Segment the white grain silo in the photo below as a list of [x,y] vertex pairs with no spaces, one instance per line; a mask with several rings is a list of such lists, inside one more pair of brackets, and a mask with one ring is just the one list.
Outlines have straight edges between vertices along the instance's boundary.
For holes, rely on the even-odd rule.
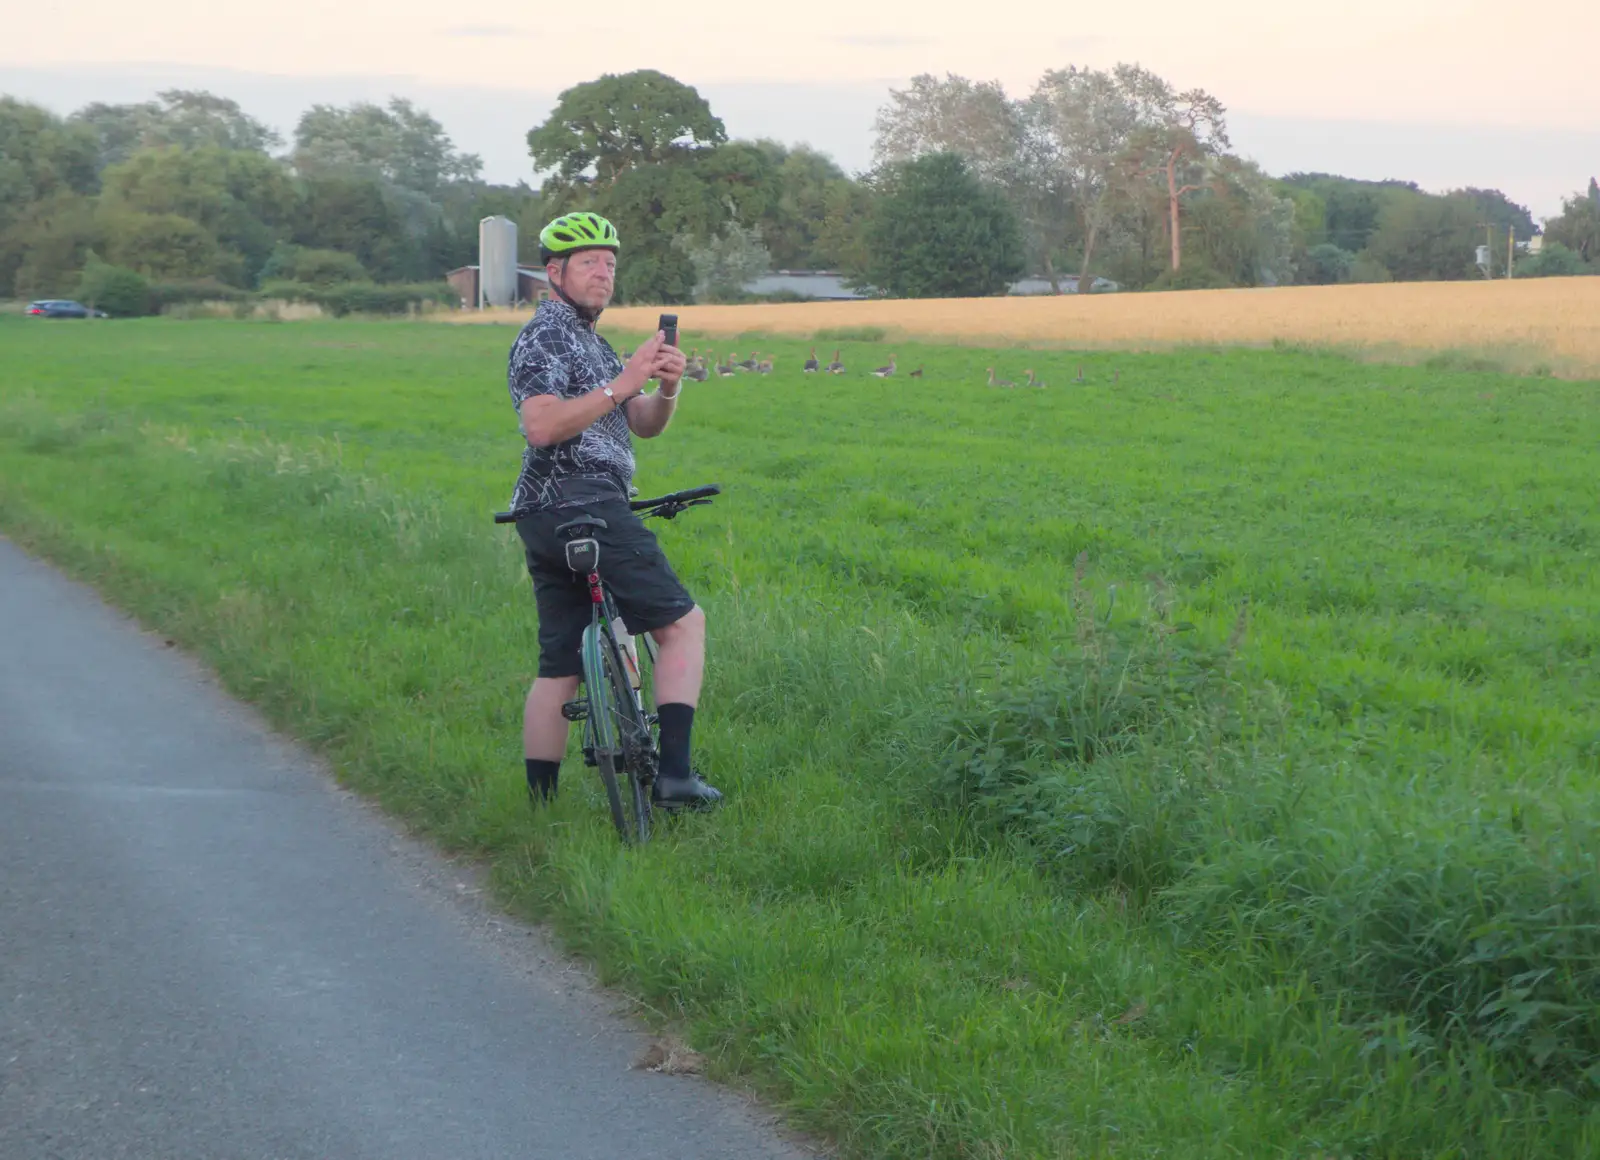
[[515,222],[505,216],[491,216],[480,220],[479,307],[491,306],[508,307],[514,305],[517,296],[518,228]]

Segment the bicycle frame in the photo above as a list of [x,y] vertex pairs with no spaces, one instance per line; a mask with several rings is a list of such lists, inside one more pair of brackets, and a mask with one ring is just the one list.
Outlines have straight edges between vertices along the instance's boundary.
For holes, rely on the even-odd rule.
[[[590,706],[585,729],[586,748],[613,756],[621,767],[632,768],[635,763],[627,759],[636,756],[646,759],[638,763],[646,773],[646,789],[654,776],[657,758],[654,739],[648,727],[654,718],[647,708],[641,670],[639,687],[627,686],[637,712],[631,719],[647,723],[642,736],[623,737],[619,724],[630,720],[630,715],[619,713],[610,702],[614,691],[602,675],[606,672],[605,649],[614,647],[626,667],[629,662],[617,629],[621,621],[611,597],[596,571],[586,577],[591,599],[591,621],[582,638],[584,682]],[[654,642],[645,635],[645,652],[653,666],[656,655]]]

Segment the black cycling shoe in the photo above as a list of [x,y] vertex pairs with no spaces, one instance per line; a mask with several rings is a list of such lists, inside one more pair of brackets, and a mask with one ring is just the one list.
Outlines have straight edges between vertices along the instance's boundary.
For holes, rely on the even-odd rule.
[[722,801],[723,795],[702,779],[698,771],[692,771],[687,777],[658,776],[653,782],[652,793],[652,805],[666,810],[685,809],[701,810],[713,808]]

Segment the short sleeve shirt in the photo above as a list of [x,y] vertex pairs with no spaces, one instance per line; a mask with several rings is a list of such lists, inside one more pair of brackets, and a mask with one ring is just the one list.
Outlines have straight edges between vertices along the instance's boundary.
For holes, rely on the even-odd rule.
[[[609,412],[577,436],[554,446],[526,448],[512,500],[513,510],[548,510],[578,506],[597,500],[627,498],[635,468],[631,436],[623,407]],[[566,399],[581,396],[616,379],[624,365],[610,344],[567,303],[551,299],[541,303],[511,349],[507,380],[513,406],[519,411],[524,400],[543,393]]]

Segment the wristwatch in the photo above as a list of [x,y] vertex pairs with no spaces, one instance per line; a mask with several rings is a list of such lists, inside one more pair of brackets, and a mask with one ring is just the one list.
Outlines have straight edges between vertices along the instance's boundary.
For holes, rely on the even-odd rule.
[[615,394],[611,386],[608,384],[602,388],[603,392],[612,402],[614,410],[618,403]]

